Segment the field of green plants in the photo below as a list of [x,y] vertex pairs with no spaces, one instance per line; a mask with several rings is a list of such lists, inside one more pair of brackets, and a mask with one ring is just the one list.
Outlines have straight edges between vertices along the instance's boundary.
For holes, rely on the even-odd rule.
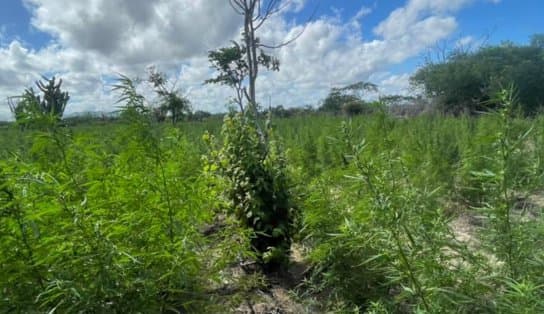
[[[174,124],[158,123],[144,115],[130,115],[117,122],[80,124],[73,126],[51,125],[24,129],[14,123],[0,129],[0,313],[245,313],[259,312],[250,308],[260,302],[273,286],[283,285],[292,308],[279,302],[268,313],[544,313],[544,221],[542,217],[544,160],[544,117],[519,118],[510,99],[504,94],[498,111],[476,117],[425,115],[407,119],[395,117],[384,111],[353,117],[313,114],[268,121],[270,148],[263,157],[250,155],[252,145],[259,142],[251,137],[252,133],[232,130],[255,127],[233,114],[224,118]],[[241,161],[262,180],[254,183],[237,180],[243,167],[233,164],[233,158]],[[290,262],[281,261],[279,270],[266,268],[283,250],[291,254]],[[253,188],[256,184],[273,192],[270,201]],[[271,218],[254,209],[273,205]],[[242,191],[249,196],[238,200],[233,194]],[[295,266],[303,269],[294,275]],[[264,261],[264,268],[254,267]]]

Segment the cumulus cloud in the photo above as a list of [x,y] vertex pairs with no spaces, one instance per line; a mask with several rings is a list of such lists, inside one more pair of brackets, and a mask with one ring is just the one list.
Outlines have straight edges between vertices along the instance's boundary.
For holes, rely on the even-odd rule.
[[[42,74],[61,75],[73,99],[67,112],[113,110],[115,106],[109,85],[117,73],[144,76],[146,66],[153,64],[170,75],[172,81],[176,81],[194,104],[195,109],[217,112],[223,110],[232,93],[226,87],[203,85],[203,81],[213,75],[207,59],[207,51],[227,44],[240,35],[241,18],[233,12],[227,1],[193,0],[92,0],[84,1],[62,0],[23,0],[32,15],[31,24],[37,30],[50,34],[54,40],[46,46],[32,49],[16,40],[0,45],[0,98],[19,93]],[[303,9],[306,0],[292,1],[283,12],[270,18],[260,31],[262,41],[271,44],[278,44],[302,34],[291,45],[272,51],[281,61],[281,72],[261,72],[258,82],[259,98],[263,105],[301,106],[316,103],[326,95],[330,88],[362,80],[384,85],[380,91],[405,94],[409,75],[388,73],[389,67],[416,56],[437,41],[448,37],[455,31],[457,24],[454,13],[468,4],[471,0],[411,0],[393,11],[374,28],[375,39],[362,38],[362,27],[372,27],[365,24],[365,17],[372,13],[372,9],[362,6],[350,18],[343,20],[336,16],[317,16],[305,26],[287,18]],[[0,113],[0,119],[8,117],[4,106]]]
[[472,1],[470,0],[410,0],[406,6],[396,9],[383,21],[374,29],[375,33],[387,39],[392,39],[406,36],[412,28],[422,24],[429,23],[429,20],[432,20],[434,25],[447,28],[451,27],[452,22],[455,22],[454,18],[446,15],[458,10]]
[[164,59],[174,59],[181,60],[215,47],[225,42],[237,33],[240,25],[240,20],[226,1],[192,0],[163,0],[159,1],[139,0],[92,0],[84,1],[62,0],[25,0],[33,15],[31,23],[37,29],[54,35],[63,46],[85,51],[94,51],[116,63],[146,63]]
[[394,75],[389,74],[383,79],[379,83],[379,85],[384,92],[381,94],[401,95],[406,96],[410,95],[413,91],[410,82],[410,74],[405,73],[403,74]]
[[305,0],[284,0],[282,5],[280,6],[287,12],[295,12],[293,13],[299,12],[303,9],[307,1]]

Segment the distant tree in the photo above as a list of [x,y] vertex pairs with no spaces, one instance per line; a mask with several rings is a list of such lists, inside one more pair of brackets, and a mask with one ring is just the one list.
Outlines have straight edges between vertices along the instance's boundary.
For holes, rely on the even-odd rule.
[[413,117],[419,115],[423,113],[431,113],[430,106],[426,98],[421,95],[415,96],[393,95],[386,95],[379,98],[380,103],[387,108],[388,112],[394,116],[405,117]]
[[285,108],[285,107],[281,105],[277,105],[279,106],[272,107],[264,111],[263,110],[263,114],[267,114],[269,113],[274,117],[282,118],[286,118],[296,116],[307,115],[315,113],[315,112],[314,108],[310,106],[298,107]]
[[357,112],[362,113],[365,111],[365,102],[363,99],[365,92],[376,92],[378,89],[377,85],[367,82],[358,82],[339,88],[332,88],[320,107],[320,111],[328,112],[337,114],[343,112],[350,114],[357,114]]
[[347,103],[356,102],[360,99],[351,95],[345,95],[333,90],[332,90],[323,101],[320,107],[319,106],[319,111],[327,112],[332,113],[338,114],[342,111],[342,107]]
[[439,63],[429,63],[419,69],[411,79],[412,84],[423,88],[426,95],[436,103],[440,111],[448,113],[459,114],[464,112],[472,114],[494,108],[496,104],[492,102],[496,93],[507,86],[513,84],[518,92],[519,101],[525,114],[531,114],[537,111],[544,103],[544,48],[540,46],[541,36],[535,34],[531,45],[522,46],[507,42],[497,46],[489,46],[473,52],[451,54],[445,62]]
[[276,106],[272,107],[271,107],[263,112],[265,114],[271,114],[273,117],[284,118],[289,116],[289,112],[281,105]]
[[189,100],[181,94],[174,84],[170,87],[168,87],[168,81],[165,74],[156,70],[156,68],[153,67],[149,68],[148,81],[153,87],[160,99],[159,108],[154,111],[159,121],[165,119],[168,114],[170,115],[171,121],[174,124],[191,113],[191,105]]
[[45,82],[40,80],[35,83],[42,95],[35,92],[33,88],[26,89],[22,95],[8,98],[8,104],[17,122],[28,122],[47,116],[51,117],[57,120],[61,120],[70,97],[68,93],[69,92],[61,91],[62,79],[57,80],[54,76],[50,79],[43,77]]
[[418,100],[417,98],[413,96],[395,95],[384,95],[379,98],[379,101],[383,103],[386,106],[399,106],[410,105],[417,101]]

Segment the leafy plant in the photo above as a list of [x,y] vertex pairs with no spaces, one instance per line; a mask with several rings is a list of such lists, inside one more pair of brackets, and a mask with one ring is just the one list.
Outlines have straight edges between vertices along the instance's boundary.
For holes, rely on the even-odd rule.
[[504,275],[511,280],[516,281],[526,278],[533,278],[533,263],[538,260],[539,251],[534,251],[531,247],[539,241],[533,236],[540,234],[538,222],[524,221],[521,217],[524,212],[516,212],[519,194],[526,193],[531,189],[532,185],[528,179],[531,172],[530,159],[526,158],[527,142],[533,129],[519,130],[515,128],[516,108],[517,102],[515,98],[514,89],[510,88],[499,93],[497,101],[503,106],[494,114],[498,121],[498,131],[494,134],[492,146],[495,152],[485,159],[485,168],[471,173],[481,190],[485,192],[485,196],[479,206],[475,208],[487,216],[489,227],[486,231],[485,238],[492,242],[487,243],[491,252],[504,264]]
[[112,90],[119,93],[120,95],[117,102],[125,104],[121,108],[122,117],[123,116],[129,119],[148,114],[150,109],[146,106],[145,99],[136,89],[136,86],[139,80],[134,80],[124,75],[120,74],[116,84],[113,85]]
[[286,265],[288,258],[291,242],[294,233],[293,224],[296,213],[290,192],[287,176],[286,161],[281,148],[271,129],[266,130],[266,145],[262,140],[261,135],[257,128],[254,118],[244,113],[232,113],[225,118],[222,131],[222,143],[219,148],[213,149],[213,138],[206,135],[205,139],[212,145],[212,149],[208,155],[208,164],[205,168],[209,171],[216,172],[227,180],[227,187],[226,194],[236,216],[244,227],[250,228],[254,233],[251,244],[259,259],[270,272]]

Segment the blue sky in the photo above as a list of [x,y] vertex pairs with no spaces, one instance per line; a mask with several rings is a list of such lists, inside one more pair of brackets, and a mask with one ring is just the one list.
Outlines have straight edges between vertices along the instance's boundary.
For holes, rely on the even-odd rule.
[[[526,43],[530,35],[540,32],[544,32],[544,19],[542,15],[544,11],[544,0],[503,0],[499,1],[474,1],[455,15],[460,26],[457,31],[458,36],[490,36],[490,43],[494,44],[506,40],[510,40],[517,43]],[[407,2],[402,0],[377,0],[373,1],[357,0],[313,0],[308,3],[300,15],[302,19],[311,14],[317,5],[317,14],[333,14],[334,7],[340,11],[343,19],[348,19],[364,5],[374,10],[365,18],[363,36],[374,39],[372,28],[385,18],[395,9],[403,6]]]
[[25,42],[30,46],[37,49],[46,45],[52,38],[49,34],[35,29],[30,25],[31,13],[20,0],[6,0],[2,5],[2,10],[0,10],[0,29],[2,34],[1,41],[2,45],[9,43],[10,41],[18,39]]
[[[116,97],[109,92],[109,84],[116,73],[125,73],[132,76],[145,76],[146,68],[152,65],[169,74],[192,101],[195,109],[222,111],[232,92],[225,88],[202,85],[202,81],[213,75],[206,60],[207,51],[221,46],[238,37],[241,19],[232,12],[227,0],[91,0],[85,1],[63,0],[4,0],[0,12],[0,98],[18,94],[43,74],[62,76],[73,99],[67,112],[110,111]],[[506,40],[521,44],[527,43],[531,34],[544,32],[544,0],[394,0],[390,1],[346,0],[292,0],[291,5],[273,18],[261,30],[261,38],[270,42],[282,42],[305,27],[305,32],[294,44],[275,52],[283,64],[279,73],[263,73],[260,79],[260,97],[287,106],[316,105],[332,87],[366,79],[380,85],[380,93],[411,93],[407,79],[424,62],[422,57],[442,45],[452,47],[459,43],[477,46],[485,39],[487,44],[496,44]],[[9,111],[5,105],[0,105],[0,119],[9,119]],[[141,85],[142,94],[150,93],[149,87]],[[315,11],[313,18],[308,24],[308,17]]]

